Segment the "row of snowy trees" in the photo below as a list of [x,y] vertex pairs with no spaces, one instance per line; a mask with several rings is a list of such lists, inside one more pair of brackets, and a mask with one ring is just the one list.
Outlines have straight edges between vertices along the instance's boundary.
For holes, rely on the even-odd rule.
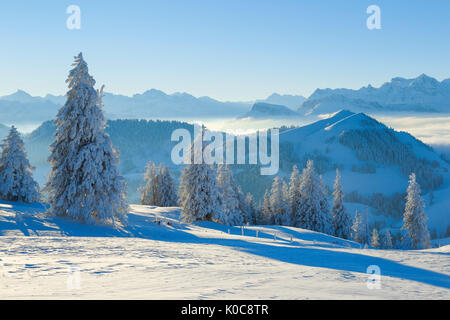
[[343,194],[339,170],[336,170],[336,176],[333,195],[333,207],[330,209],[328,201],[328,192],[321,176],[317,174],[312,160],[309,160],[301,175],[296,165],[294,167],[290,178],[289,185],[283,181],[278,176],[274,178],[271,189],[265,192],[262,208],[262,222],[268,224],[277,224],[290,225],[316,231],[331,234],[346,239],[350,239],[351,229],[351,220],[343,205]]

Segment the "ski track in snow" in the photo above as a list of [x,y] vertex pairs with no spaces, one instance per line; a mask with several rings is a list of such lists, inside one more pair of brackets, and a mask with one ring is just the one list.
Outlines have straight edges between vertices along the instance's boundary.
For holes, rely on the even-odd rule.
[[[85,225],[60,218],[52,218],[45,215],[43,206],[2,203],[0,209],[0,299],[7,299],[450,299],[450,246],[420,251],[361,249],[356,243],[297,228],[276,226],[246,226],[242,237],[240,227],[231,228],[208,222],[202,222],[189,225],[178,222],[179,208],[161,208],[133,205],[129,217],[129,225],[115,230],[109,227]],[[381,270],[381,289],[368,289],[366,282],[369,276],[366,272],[368,265],[378,265]],[[71,282],[79,274],[79,289]],[[73,273],[69,270],[80,270]]]

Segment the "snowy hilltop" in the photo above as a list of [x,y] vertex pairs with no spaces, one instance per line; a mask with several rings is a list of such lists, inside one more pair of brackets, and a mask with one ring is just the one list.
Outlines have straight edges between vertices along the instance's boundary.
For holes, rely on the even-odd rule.
[[302,105],[297,111],[305,115],[315,115],[332,113],[344,108],[355,111],[375,113],[406,112],[429,112],[450,113],[450,79],[446,79],[440,82],[432,77],[423,74],[418,77],[413,79],[408,79],[397,77],[377,88],[370,85],[363,87],[358,90],[344,89],[317,89]]

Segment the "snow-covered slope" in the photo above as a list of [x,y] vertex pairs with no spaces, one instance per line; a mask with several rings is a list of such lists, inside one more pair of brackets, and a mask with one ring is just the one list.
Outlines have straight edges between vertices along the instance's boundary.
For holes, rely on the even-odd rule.
[[289,130],[280,134],[280,149],[291,150],[283,153],[282,166],[288,174],[293,163],[302,169],[308,159],[314,159],[316,167],[323,176],[326,184],[331,187],[335,176],[335,168],[340,168],[344,190],[347,195],[346,201],[362,203],[376,208],[378,213],[400,218],[403,209],[404,193],[408,184],[408,177],[411,172],[415,172],[426,196],[431,188],[436,188],[440,191],[433,191],[439,196],[430,206],[427,200],[427,211],[430,217],[429,223],[431,228],[437,228],[440,233],[445,234],[447,226],[450,225],[450,211],[444,208],[444,197],[440,193],[445,192],[448,198],[448,189],[450,182],[450,166],[431,148],[407,133],[395,131],[363,113],[355,113],[345,110],[334,114],[329,118],[302,127]]
[[[22,205],[2,202],[0,208],[0,298],[5,299],[259,299],[450,299],[449,246],[420,251],[361,249],[356,243],[297,228],[276,226],[259,226],[245,227],[242,234],[240,227],[230,228],[210,222],[187,224],[179,223],[179,208],[160,208],[132,205],[129,217],[129,226],[116,228],[80,224],[66,219],[48,217],[42,212],[46,209],[40,205]],[[366,282],[370,276],[367,272],[368,266],[379,266],[381,273],[381,289],[368,289]]]
[[301,113],[306,115],[315,114],[328,114],[344,108],[359,112],[382,113],[387,113],[395,111],[414,112],[433,112],[450,113],[450,79],[446,79],[441,82],[422,73],[419,77],[412,79],[408,79],[397,77],[384,84],[379,88],[375,88],[370,85],[357,90],[345,89],[317,89],[302,105],[299,109]]

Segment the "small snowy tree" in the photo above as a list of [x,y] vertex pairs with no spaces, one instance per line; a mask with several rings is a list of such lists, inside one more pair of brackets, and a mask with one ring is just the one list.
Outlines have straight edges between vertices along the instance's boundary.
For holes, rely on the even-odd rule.
[[49,211],[54,215],[65,216],[78,220],[88,222],[115,223],[116,219],[125,221],[127,210],[125,187],[124,179],[119,175],[118,167],[118,157],[111,144],[110,136],[104,132],[106,123],[102,109],[103,86],[99,92],[94,89],[95,81],[89,74],[87,65],[80,53],[76,58],[67,80],[69,90],[67,94],[67,100],[63,107],[59,110],[54,123],[56,127],[55,140],[50,147],[51,154],[49,158],[51,169],[46,187],[50,207]]
[[157,190],[158,198],[157,205],[163,207],[172,207],[177,206],[178,202],[175,181],[172,176],[169,169],[164,166],[160,171],[158,175],[157,181],[159,182]]
[[14,126],[12,126],[1,148],[3,148],[0,161],[0,196],[2,200],[11,201],[17,201],[27,203],[32,203],[40,201],[40,193],[38,185],[32,178],[32,168],[27,158],[23,142],[18,132]]
[[372,232],[371,239],[371,241],[370,245],[376,248],[379,248],[380,246],[380,241],[378,231],[375,227]]
[[195,163],[194,159],[196,158],[195,152],[203,152],[205,147],[203,137],[204,128],[202,125],[201,135],[196,137],[197,143],[201,143],[201,150],[196,151],[195,140],[191,146],[191,154],[190,164],[183,169],[180,181],[180,185],[179,202],[182,209],[180,217],[186,222],[191,223],[191,222],[207,220],[208,221],[216,221],[224,224],[228,224],[228,218],[222,209],[222,203],[217,184],[217,173],[213,166],[205,163]]
[[329,227],[329,221],[326,215],[329,214],[322,211],[327,210],[325,204],[323,187],[315,171],[313,161],[309,160],[306,167],[303,171],[301,179],[300,189],[301,201],[294,217],[294,224],[299,227],[320,232],[327,232]]
[[257,210],[255,202],[253,196],[249,193],[247,193],[246,200],[246,202],[248,210],[248,217],[250,217],[249,223],[254,225],[259,223],[260,221],[259,210]]
[[402,228],[403,230],[407,229],[412,242],[412,248],[417,249],[423,249],[431,247],[430,240],[430,234],[426,223],[427,219],[424,210],[425,205],[421,195],[421,190],[419,185],[416,181],[416,177],[413,172],[410,176],[409,185],[407,189],[407,200],[403,217],[403,224]]
[[270,225],[274,223],[274,221],[271,207],[270,194],[269,190],[265,190],[267,191],[265,192],[263,202],[261,210],[262,214],[262,220],[263,224],[265,224]]
[[336,169],[336,177],[334,187],[333,198],[334,196],[334,202],[332,210],[333,227],[334,235],[338,237],[346,239],[350,239],[351,227],[351,219],[347,213],[343,204],[343,193],[341,183],[341,178],[340,173],[338,169]]
[[291,175],[289,185],[289,203],[290,223],[292,226],[295,222],[295,217],[300,217],[300,212],[299,212],[301,204],[301,195],[300,191],[301,177],[298,168],[294,165]]
[[145,184],[144,187],[140,188],[141,197],[140,204],[145,205],[155,205],[156,201],[156,189],[157,171],[156,166],[152,160],[146,165],[146,170],[144,174],[144,180]]
[[358,210],[356,210],[355,217],[352,227],[354,241],[355,241],[362,244],[367,244],[369,241],[369,231],[368,226],[367,215],[368,214],[364,215],[359,214]]
[[284,200],[283,189],[283,185],[281,180],[278,176],[273,179],[273,181],[270,193],[270,205],[272,216],[273,214],[274,223],[280,225],[285,221],[285,217],[287,210],[287,206]]
[[239,225],[243,223],[243,216],[240,210],[240,204],[241,200],[239,192],[235,182],[231,171],[227,165],[222,165],[222,164],[218,166],[217,181],[217,186],[218,184],[220,198],[222,199],[222,207],[223,213],[226,219],[222,219],[221,223],[229,225]]
[[382,241],[382,248],[385,249],[392,249],[393,247],[392,237],[390,231],[388,230],[383,234]]

